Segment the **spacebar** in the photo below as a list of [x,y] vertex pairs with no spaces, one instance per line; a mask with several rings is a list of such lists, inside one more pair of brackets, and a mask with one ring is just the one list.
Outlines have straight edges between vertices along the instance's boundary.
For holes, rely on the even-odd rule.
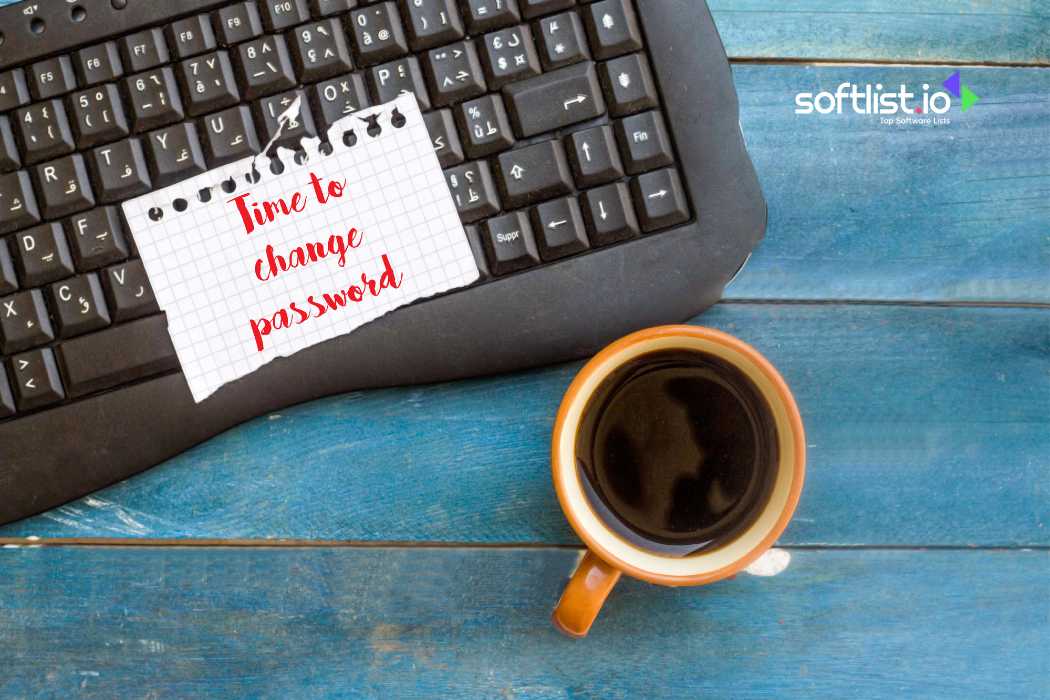
[[58,348],[68,395],[75,397],[104,390],[139,379],[178,368],[179,364],[168,333],[165,315],[160,314],[117,325],[101,331],[64,342]]

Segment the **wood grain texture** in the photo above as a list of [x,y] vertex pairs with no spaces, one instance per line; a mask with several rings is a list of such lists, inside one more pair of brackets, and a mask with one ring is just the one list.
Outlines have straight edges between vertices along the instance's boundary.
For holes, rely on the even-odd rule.
[[905,3],[889,0],[794,0],[785,3],[774,0],[707,0],[730,57],[785,58],[831,60],[926,62],[946,61],[1050,64],[1050,2],[1046,0],[912,0]]
[[80,548],[0,549],[0,659],[0,695],[6,698],[223,697],[283,698],[692,698],[697,697],[1038,698],[1050,692],[1044,664],[1050,647],[1046,578],[1050,557],[1046,551],[791,551],[789,568],[773,578],[740,574],[736,579],[701,588],[667,589],[625,579],[614,593],[587,640],[572,640],[553,630],[548,617],[577,555],[572,550],[370,549]]
[[738,65],[734,69],[744,135],[769,204],[768,234],[742,273],[726,292],[729,298],[786,299],[962,300],[989,302],[1050,302],[1050,98],[1050,69],[962,69],[962,79],[983,99],[965,115],[957,105],[950,111],[950,126],[880,126],[879,117],[853,114],[848,106],[843,114],[794,115],[797,92],[834,91],[841,82],[890,86],[906,83],[915,92],[925,83],[934,91],[953,69],[942,67],[830,67]]
[[[795,392],[807,427],[809,470],[800,508],[781,542],[792,544],[995,545],[1050,545],[1050,309],[993,309],[838,305],[772,305],[722,304],[699,320],[750,341],[778,366]],[[124,483],[38,517],[0,528],[0,536],[260,538],[531,543],[576,543],[555,500],[549,477],[548,447],[554,412],[579,363],[545,370],[461,383],[352,394],[305,405],[254,421]]]

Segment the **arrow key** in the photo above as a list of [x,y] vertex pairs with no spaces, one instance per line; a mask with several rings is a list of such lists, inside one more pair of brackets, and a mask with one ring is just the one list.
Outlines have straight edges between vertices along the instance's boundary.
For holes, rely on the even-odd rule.
[[616,183],[587,191],[582,195],[583,213],[591,243],[596,246],[605,245],[635,237],[639,234],[638,223],[627,187],[622,183]]
[[16,402],[19,410],[23,411],[41,407],[62,400],[65,396],[52,350],[49,347],[26,352],[12,357],[10,362]]
[[688,204],[678,173],[674,169],[669,168],[645,174],[632,180],[631,189],[638,208],[642,229],[647,233],[679,224],[688,220],[690,216]]
[[585,250],[589,247],[579,206],[575,198],[569,197],[543,203],[533,208],[532,212],[533,224],[538,234],[536,238],[542,258],[546,261],[552,260]]
[[566,138],[566,146],[569,150],[570,160],[577,184],[582,188],[603,184],[624,177],[623,166],[615,144],[615,140],[611,127],[604,125],[575,132]]

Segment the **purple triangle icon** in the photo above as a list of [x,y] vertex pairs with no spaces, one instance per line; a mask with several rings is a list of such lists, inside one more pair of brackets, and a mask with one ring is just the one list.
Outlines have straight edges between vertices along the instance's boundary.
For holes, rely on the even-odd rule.
[[961,97],[961,85],[960,72],[956,71],[946,80],[943,83],[944,88],[952,95],[957,98]]

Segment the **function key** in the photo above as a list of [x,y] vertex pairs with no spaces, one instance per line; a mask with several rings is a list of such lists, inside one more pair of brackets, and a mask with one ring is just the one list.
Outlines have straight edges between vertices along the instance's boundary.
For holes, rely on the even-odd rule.
[[320,18],[349,11],[354,8],[356,4],[356,0],[309,0],[310,12],[316,18]]
[[[187,110],[190,115],[202,114],[237,103],[239,98],[238,91],[229,57],[226,51],[217,51],[197,57],[188,59],[179,63],[179,77],[187,103]],[[289,82],[291,70],[285,50],[282,64],[275,56],[274,61],[287,71]],[[268,37],[260,41],[270,42],[278,39],[283,48],[283,37]],[[239,51],[251,46],[257,42],[252,42],[238,47]],[[252,96],[263,93],[256,91],[245,96]]]
[[0,175],[0,234],[18,230],[39,222],[40,217],[28,173],[24,170]]
[[21,67],[0,73],[0,112],[4,112],[28,103],[30,99],[24,73]]
[[[237,46],[234,56],[244,97],[249,99],[294,87],[296,80],[284,35],[268,35]],[[230,81],[229,86],[232,90],[232,99],[224,100],[222,106],[236,102],[236,90]],[[198,111],[191,110],[191,113],[209,112],[213,108]]]
[[218,38],[223,46],[230,46],[261,35],[263,31],[260,17],[255,2],[239,2],[222,8],[214,12],[215,25],[218,29]]
[[483,226],[483,241],[489,258],[491,271],[497,275],[505,274],[535,265],[541,261],[530,223],[524,212],[515,212],[490,219]]
[[611,127],[604,125],[575,132],[566,138],[566,142],[573,171],[578,185],[582,188],[603,184],[623,177],[624,173],[622,164]]
[[639,50],[643,47],[641,32],[630,0],[602,0],[589,6],[584,12],[585,21],[596,60],[602,60]]
[[293,32],[292,53],[299,79],[304,82],[313,82],[344,73],[353,68],[345,34],[338,20],[328,19],[298,27]]
[[452,42],[464,38],[464,28],[456,4],[456,0],[413,0],[407,3],[408,29],[412,51],[419,51]]
[[0,299],[0,353],[9,354],[47,343],[54,339],[54,335],[41,290],[34,289],[25,291]]
[[262,16],[263,25],[268,32],[280,31],[309,20],[309,14],[306,7],[306,0],[260,0],[259,4]]
[[616,124],[617,137],[624,155],[627,173],[633,175],[671,164],[673,160],[670,142],[660,112],[650,111],[623,119]]
[[483,218],[491,216],[499,211],[500,203],[487,161],[472,161],[445,171],[446,180],[462,222],[471,223]]
[[427,72],[435,104],[441,106],[471,98],[482,94],[487,90],[479,59],[473,41],[464,41],[429,51],[426,58]]
[[12,357],[10,362],[15,396],[19,410],[23,411],[41,407],[61,401],[65,395],[53,353],[49,347],[26,352]]
[[614,116],[623,116],[657,106],[657,95],[655,83],[646,58],[643,54],[631,54],[599,65],[599,74],[606,96],[610,113]]
[[678,173],[674,169],[668,168],[642,175],[632,180],[631,187],[639,212],[642,228],[646,233],[683,223],[689,219],[689,210],[685,195]]
[[536,238],[542,258],[548,261],[586,250],[589,245],[578,203],[573,196],[539,204],[532,210],[533,222],[537,234]]
[[521,6],[525,17],[529,19],[561,10],[572,8],[575,4],[576,0],[518,0]]
[[380,4],[354,10],[349,17],[353,30],[356,50],[362,65],[371,65],[408,54],[408,47],[397,6],[392,2],[384,2]]
[[216,48],[216,40],[209,16],[205,14],[175,21],[167,27],[168,35],[175,52],[177,58],[187,58]]
[[590,57],[583,27],[578,15],[574,12],[568,12],[538,20],[540,55],[545,68],[549,70],[586,60]]
[[322,133],[326,133],[329,127],[343,116],[372,105],[363,78],[358,74],[345,74],[317,84],[309,88],[308,92],[313,105],[318,125]]
[[422,110],[430,109],[430,101],[423,75],[416,56],[410,56],[374,67],[370,71],[371,82],[376,103],[383,103],[394,99],[401,94],[411,93],[415,95]]
[[30,89],[34,99],[45,99],[69,92],[76,87],[76,80],[73,68],[72,62],[68,56],[60,56],[33,64],[30,69],[31,80]]
[[521,21],[522,17],[518,4],[518,0],[466,0],[465,6],[468,12],[467,21],[469,32],[475,34],[515,24]]
[[169,54],[162,30],[157,28],[134,33],[123,38],[120,43],[125,65],[129,72],[135,73],[149,69],[169,61]]
[[541,71],[530,28],[526,24],[486,34],[484,40],[483,62],[489,86],[495,89],[509,82],[539,75]]
[[584,192],[581,198],[585,222],[590,240],[595,245],[605,245],[638,236],[639,228],[637,219],[627,186],[623,183],[615,183]]
[[117,46],[114,42],[105,42],[101,44],[76,51],[74,62],[74,68],[81,84],[86,86],[113,80],[123,75],[123,69]]
[[31,164],[69,153],[73,150],[73,137],[63,104],[60,100],[54,99],[43,102],[36,103],[18,110],[14,113],[19,139],[22,147],[25,163]]

